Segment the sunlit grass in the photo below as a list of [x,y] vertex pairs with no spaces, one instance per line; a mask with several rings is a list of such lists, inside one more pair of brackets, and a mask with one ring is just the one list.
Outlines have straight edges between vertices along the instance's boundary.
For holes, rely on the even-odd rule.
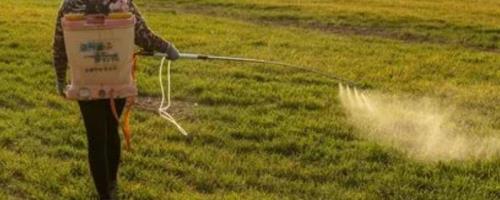
[[438,43],[446,43],[474,48],[498,51],[500,43],[499,32],[500,19],[497,14],[500,7],[499,2],[488,0],[475,2],[442,0],[436,1],[402,1],[384,0],[368,1],[364,0],[350,1],[333,0],[323,1],[298,1],[282,0],[270,1],[248,0],[243,1],[209,0],[192,1],[178,0],[174,1],[156,0],[143,5],[146,6],[150,5],[152,10],[165,11],[169,8],[175,8],[182,13],[201,13],[211,16],[226,16],[254,22],[267,24],[305,27],[342,34],[373,35],[386,38],[392,38],[406,41]]
[[[357,137],[354,130],[348,123],[337,99],[336,82],[312,74],[300,73],[288,69],[258,65],[180,61],[173,64],[173,94],[175,100],[184,102],[191,115],[177,115],[181,124],[195,136],[193,141],[187,140],[171,126],[153,113],[138,110],[133,114],[134,152],[124,154],[120,176],[122,198],[127,199],[377,199],[412,197],[430,199],[493,199],[499,197],[498,159],[483,162],[461,161],[442,163],[418,162],[406,157],[398,151]],[[251,23],[230,17],[166,12],[160,12],[147,5],[147,1],[138,1],[151,26],[157,33],[174,42],[183,51],[252,57],[277,60],[304,65],[360,82],[374,90],[435,98],[471,111],[471,123],[485,124],[491,128],[498,128],[500,93],[499,54],[479,51],[453,45],[425,43],[408,43],[387,38],[340,35],[294,27],[276,27]],[[95,194],[86,163],[86,141],[83,127],[76,104],[59,98],[55,92],[54,75],[51,63],[51,45],[54,20],[59,1],[21,1],[7,0],[1,4],[6,7],[0,18],[0,162],[0,199],[88,199]],[[160,96],[157,80],[158,59],[143,58],[139,67],[139,83],[141,95]],[[243,1],[233,4],[246,5]]]

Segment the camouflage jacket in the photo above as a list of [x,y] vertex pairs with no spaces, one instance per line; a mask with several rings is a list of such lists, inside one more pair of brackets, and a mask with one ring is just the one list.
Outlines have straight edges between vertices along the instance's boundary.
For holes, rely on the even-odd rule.
[[[95,1],[93,0],[64,0],[58,13],[53,46],[53,63],[55,68],[58,84],[65,84],[66,80],[67,63],[68,61],[66,53],[64,38],[61,20],[64,15],[68,13],[87,13],[88,9],[89,1]],[[135,44],[144,49],[162,52],[166,52],[171,44],[157,36],[149,29],[140,13],[132,0],[111,0],[112,2],[108,0],[97,0],[102,2],[102,5],[106,6],[107,11],[128,11],[132,13],[136,16],[137,21],[135,25]],[[97,12],[106,12],[102,10],[97,10]]]

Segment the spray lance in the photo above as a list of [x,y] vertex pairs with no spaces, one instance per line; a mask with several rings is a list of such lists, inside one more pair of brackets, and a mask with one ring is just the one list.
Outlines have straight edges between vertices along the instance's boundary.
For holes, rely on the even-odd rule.
[[[286,68],[290,68],[305,72],[317,74],[332,80],[334,80],[347,85],[356,86],[362,85],[357,82],[342,78],[332,74],[316,70],[310,67],[289,64],[281,62],[271,61],[258,59],[248,58],[221,56],[199,54],[187,53],[179,53],[179,59],[187,60],[222,61],[237,62],[246,63],[267,64],[286,67]],[[170,92],[171,94],[171,81],[170,76],[171,60],[169,60],[167,54],[163,53],[145,51],[141,51],[136,55],[158,57],[162,58],[159,70],[159,77],[160,85],[162,93],[162,99],[158,111],[159,115],[163,118],[175,125],[177,128],[183,135],[188,136],[187,132],[168,112],[168,110],[171,105]],[[163,70],[164,64],[168,59],[167,70],[167,90],[165,93],[165,89],[163,85]]]

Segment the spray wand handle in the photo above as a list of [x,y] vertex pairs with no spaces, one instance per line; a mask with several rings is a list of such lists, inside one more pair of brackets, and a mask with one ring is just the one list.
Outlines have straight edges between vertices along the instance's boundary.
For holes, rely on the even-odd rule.
[[[204,60],[208,60],[210,57],[206,55],[197,54],[187,53],[180,53],[179,56],[180,59],[187,59]],[[161,57],[166,57],[168,60],[168,55],[165,53],[160,53],[158,52],[142,50],[135,54],[138,55],[146,56]]]
[[[363,85],[356,82],[332,74],[321,71],[313,69],[315,68],[289,64],[280,62],[263,60],[258,59],[246,58],[233,57],[221,56],[205,55],[201,54],[183,53],[179,53],[179,59],[203,60],[218,60],[238,62],[245,62],[254,63],[269,64],[282,66],[287,67],[306,72],[313,73],[341,82],[348,85],[355,86],[361,86]],[[164,57],[168,59],[168,55],[164,53],[153,52],[147,51],[142,51],[137,54],[142,55],[160,57]]]

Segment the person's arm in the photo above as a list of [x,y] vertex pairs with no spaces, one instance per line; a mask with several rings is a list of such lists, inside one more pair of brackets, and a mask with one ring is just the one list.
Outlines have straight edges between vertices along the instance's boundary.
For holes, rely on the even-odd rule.
[[59,94],[62,95],[64,94],[64,89],[66,84],[66,80],[67,62],[68,62],[66,52],[63,31],[61,21],[64,14],[64,10],[66,5],[66,1],[65,0],[58,12],[56,23],[54,38],[53,47],[53,64],[55,69],[56,75],[56,86]]
[[164,40],[152,32],[147,25],[144,19],[135,5],[131,0],[130,2],[129,11],[135,15],[137,21],[135,25],[135,43],[142,48],[147,51],[158,51],[164,53],[166,53],[171,60],[175,60],[179,58],[179,53],[173,44]]

